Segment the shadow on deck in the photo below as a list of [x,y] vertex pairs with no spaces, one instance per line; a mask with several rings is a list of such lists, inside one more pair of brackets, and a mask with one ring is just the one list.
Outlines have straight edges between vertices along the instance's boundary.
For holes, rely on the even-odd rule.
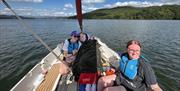
[[[67,75],[63,76],[62,76],[60,80],[56,89],[56,91],[78,91],[77,88],[77,82],[73,81],[72,82],[72,83],[67,84],[67,79],[70,79],[69,76],[65,76]],[[73,78],[72,77],[72,79],[73,79]]]

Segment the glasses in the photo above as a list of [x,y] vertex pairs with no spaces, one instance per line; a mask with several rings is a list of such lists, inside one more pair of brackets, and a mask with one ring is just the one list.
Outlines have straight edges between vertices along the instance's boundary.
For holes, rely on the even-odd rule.
[[75,36],[73,37],[77,37],[79,36]]
[[133,53],[140,53],[140,50],[138,50],[128,49],[128,52]]

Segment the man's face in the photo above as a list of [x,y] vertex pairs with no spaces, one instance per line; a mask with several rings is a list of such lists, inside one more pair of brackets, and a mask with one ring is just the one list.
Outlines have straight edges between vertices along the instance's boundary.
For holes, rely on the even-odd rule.
[[74,35],[71,36],[72,42],[76,42],[78,40],[78,36]]
[[127,50],[129,55],[130,59],[138,59],[140,56],[141,49],[139,45],[135,44],[130,44],[132,45],[129,45]]

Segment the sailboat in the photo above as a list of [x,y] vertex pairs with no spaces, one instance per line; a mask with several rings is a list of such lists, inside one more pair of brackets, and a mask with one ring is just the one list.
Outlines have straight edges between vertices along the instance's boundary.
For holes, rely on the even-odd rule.
[[[63,55],[62,51],[63,43],[60,44],[59,43],[55,49],[54,49],[37,64],[13,87],[10,91],[74,91],[78,90],[78,86],[77,82],[73,81],[73,82],[69,84],[65,82],[69,79],[64,78],[64,75],[63,75],[59,73],[60,65],[63,61]],[[96,45],[96,49],[97,63],[108,63],[116,67],[120,58],[118,54],[110,48],[98,38],[96,37],[93,39],[97,41]],[[83,30],[82,23],[82,15],[81,4],[81,0],[76,0],[76,2],[77,16],[81,32]]]

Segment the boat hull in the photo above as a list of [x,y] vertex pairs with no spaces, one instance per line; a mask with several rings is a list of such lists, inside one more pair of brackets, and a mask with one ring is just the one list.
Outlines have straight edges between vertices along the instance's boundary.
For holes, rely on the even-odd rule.
[[[42,59],[41,62],[40,62],[33,67],[18,83],[9,91],[31,91],[36,90],[34,89],[38,87],[36,86],[35,85],[36,80],[37,82],[38,76],[40,76],[42,74],[42,70],[45,69],[50,69],[54,63],[56,63],[58,61],[56,57],[54,56],[52,52],[50,52],[47,56]],[[62,55],[61,50],[62,46],[61,44],[57,46],[53,51],[57,55],[60,57],[62,57]]]

